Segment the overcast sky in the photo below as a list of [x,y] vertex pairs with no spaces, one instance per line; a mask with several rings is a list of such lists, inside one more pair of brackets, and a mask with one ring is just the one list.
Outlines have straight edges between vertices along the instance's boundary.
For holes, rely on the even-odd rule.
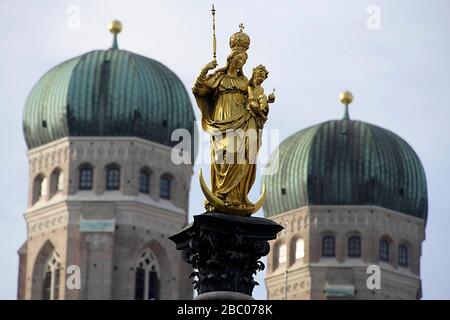
[[[265,128],[278,130],[281,140],[305,127],[342,116],[343,109],[338,100],[339,93],[347,88],[356,98],[350,108],[350,117],[388,128],[402,137],[416,150],[425,168],[429,193],[429,215],[423,248],[421,273],[424,299],[450,299],[450,260],[448,234],[450,215],[448,211],[450,148],[449,128],[450,110],[450,66],[449,59],[450,4],[449,0],[417,1],[406,0],[386,1],[317,1],[245,1],[216,0],[218,63],[223,66],[228,51],[228,39],[242,21],[252,41],[245,72],[249,77],[251,68],[261,63],[267,66],[270,74],[265,83],[266,88],[276,87],[277,99]],[[22,128],[22,113],[25,100],[35,82],[54,65],[88,51],[108,48],[111,44],[111,36],[107,30],[107,22],[114,18],[122,20],[125,29],[119,36],[119,47],[159,60],[179,75],[189,89],[201,67],[211,59],[211,36],[210,1],[187,0],[171,1],[75,1],[48,1],[0,0],[0,71],[0,120],[1,167],[0,173],[0,299],[16,299],[18,258],[16,252],[26,238],[26,228],[23,214],[26,210],[28,166]],[[196,166],[191,186],[191,215],[201,213],[203,200],[197,180],[197,171],[200,166]],[[265,299],[265,290],[263,286],[255,290],[255,298]],[[258,180],[250,197],[255,200],[260,187]],[[79,12],[79,29],[75,16]],[[192,98],[197,118],[199,114]],[[264,283],[261,273],[258,282]],[[376,21],[378,9],[381,19]]]

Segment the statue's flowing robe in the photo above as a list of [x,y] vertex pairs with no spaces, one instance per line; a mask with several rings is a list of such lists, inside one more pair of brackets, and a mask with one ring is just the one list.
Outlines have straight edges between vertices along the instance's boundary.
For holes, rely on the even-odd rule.
[[260,143],[260,131],[256,119],[246,110],[248,80],[243,76],[232,77],[220,71],[206,77],[201,81],[197,80],[196,87],[193,91],[198,106],[202,114],[202,129],[211,135],[211,176],[212,192],[218,197],[234,206],[248,207],[252,205],[247,196],[255,180],[256,174],[256,158]]

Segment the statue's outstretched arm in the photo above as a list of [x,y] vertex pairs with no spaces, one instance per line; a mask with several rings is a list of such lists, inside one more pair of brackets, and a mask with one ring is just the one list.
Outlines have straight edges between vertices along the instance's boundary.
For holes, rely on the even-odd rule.
[[210,90],[207,85],[205,85],[207,78],[208,71],[213,69],[217,66],[217,62],[218,61],[214,60],[209,63],[205,65],[205,66],[201,71],[194,84],[192,91],[195,95],[200,95],[198,96],[206,95]]

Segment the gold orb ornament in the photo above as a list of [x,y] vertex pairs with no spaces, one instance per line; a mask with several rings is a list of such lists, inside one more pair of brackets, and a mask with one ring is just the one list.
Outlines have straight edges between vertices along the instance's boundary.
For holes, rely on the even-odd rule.
[[351,92],[347,91],[345,91],[341,93],[339,98],[340,98],[341,103],[345,104],[346,105],[350,104],[353,100],[353,96]]
[[117,34],[121,32],[122,30],[122,23],[118,20],[114,20],[110,22],[109,21],[108,27],[109,31],[114,34]]
[[268,95],[268,102],[270,103],[274,103],[275,101],[275,97],[276,99],[275,94],[275,88],[274,88],[271,94]]

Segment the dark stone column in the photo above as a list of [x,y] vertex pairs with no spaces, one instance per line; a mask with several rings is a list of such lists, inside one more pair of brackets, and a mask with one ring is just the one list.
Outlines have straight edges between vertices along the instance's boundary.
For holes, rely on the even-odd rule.
[[233,296],[240,299],[244,297],[251,298],[254,286],[259,284],[253,279],[257,272],[264,270],[265,266],[259,259],[269,253],[270,249],[268,241],[276,238],[277,233],[282,230],[282,226],[268,219],[252,217],[241,217],[219,213],[206,213],[194,216],[194,223],[169,238],[175,243],[178,250],[182,250],[183,260],[192,265],[194,271],[190,276],[194,281],[194,287],[199,295],[196,299],[206,299],[210,297],[214,299],[233,299]]

